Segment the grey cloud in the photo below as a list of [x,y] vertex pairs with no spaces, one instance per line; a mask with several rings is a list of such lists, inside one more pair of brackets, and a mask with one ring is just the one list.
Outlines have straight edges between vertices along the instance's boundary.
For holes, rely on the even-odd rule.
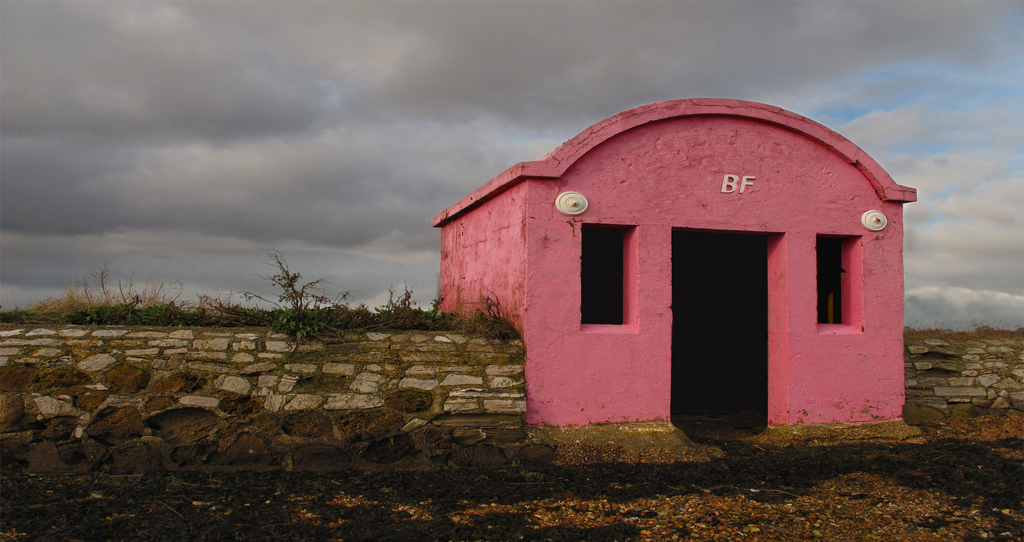
[[313,126],[322,108],[322,97],[314,75],[295,68],[286,58],[266,46],[256,31],[228,26],[210,27],[189,16],[183,5],[117,2],[83,3],[41,2],[4,2],[0,36],[3,106],[1,119],[8,135],[38,136],[56,134],[95,138],[162,140],[198,137],[217,140],[301,131]]

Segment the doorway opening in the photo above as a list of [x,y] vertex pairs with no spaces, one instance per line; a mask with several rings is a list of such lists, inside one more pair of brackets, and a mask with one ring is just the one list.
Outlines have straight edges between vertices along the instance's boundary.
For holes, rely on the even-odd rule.
[[741,426],[765,426],[768,409],[768,235],[760,234],[675,230],[672,239],[672,303],[673,313],[671,411],[672,415],[720,418],[728,423],[738,421]]

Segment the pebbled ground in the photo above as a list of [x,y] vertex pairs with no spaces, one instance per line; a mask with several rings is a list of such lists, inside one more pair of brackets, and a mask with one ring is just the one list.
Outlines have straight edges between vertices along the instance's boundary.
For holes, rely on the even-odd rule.
[[920,432],[855,437],[849,430],[767,431],[756,423],[701,419],[677,421],[697,447],[685,455],[584,446],[562,448],[554,464],[499,470],[453,469],[431,473],[269,473],[47,476],[4,476],[0,482],[0,540],[62,541],[147,540],[589,540],[779,540],[878,541],[1024,540],[1024,417],[962,419],[917,427]]

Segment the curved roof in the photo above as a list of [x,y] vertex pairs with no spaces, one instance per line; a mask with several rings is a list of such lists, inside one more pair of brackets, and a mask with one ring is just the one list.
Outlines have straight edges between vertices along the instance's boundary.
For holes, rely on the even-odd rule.
[[866,153],[846,138],[816,122],[781,108],[756,102],[729,99],[694,98],[654,103],[625,111],[594,124],[538,161],[522,162],[509,168],[432,219],[434,226],[440,226],[526,179],[557,179],[574,163],[588,152],[605,141],[628,130],[653,122],[691,116],[721,116],[751,119],[773,124],[803,135],[823,145],[848,163],[854,165],[872,185],[881,201],[904,203],[916,201],[916,189],[899,185]]

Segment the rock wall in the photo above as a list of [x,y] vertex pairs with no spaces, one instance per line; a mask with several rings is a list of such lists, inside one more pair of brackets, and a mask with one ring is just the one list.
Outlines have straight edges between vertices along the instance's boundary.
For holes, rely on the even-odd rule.
[[903,418],[910,423],[950,417],[969,417],[981,415],[1019,415],[1024,413],[1024,360],[1021,341],[1012,339],[974,339],[931,338],[927,339],[909,339],[905,341],[906,402]]
[[0,466],[37,472],[80,472],[99,468],[117,472],[242,469],[335,470],[350,468],[431,468],[436,465],[497,465],[550,458],[550,448],[527,445],[522,416],[525,410],[522,343],[493,341],[447,333],[352,333],[332,342],[296,342],[266,329],[201,329],[59,326],[18,328],[0,325],[0,434]]

